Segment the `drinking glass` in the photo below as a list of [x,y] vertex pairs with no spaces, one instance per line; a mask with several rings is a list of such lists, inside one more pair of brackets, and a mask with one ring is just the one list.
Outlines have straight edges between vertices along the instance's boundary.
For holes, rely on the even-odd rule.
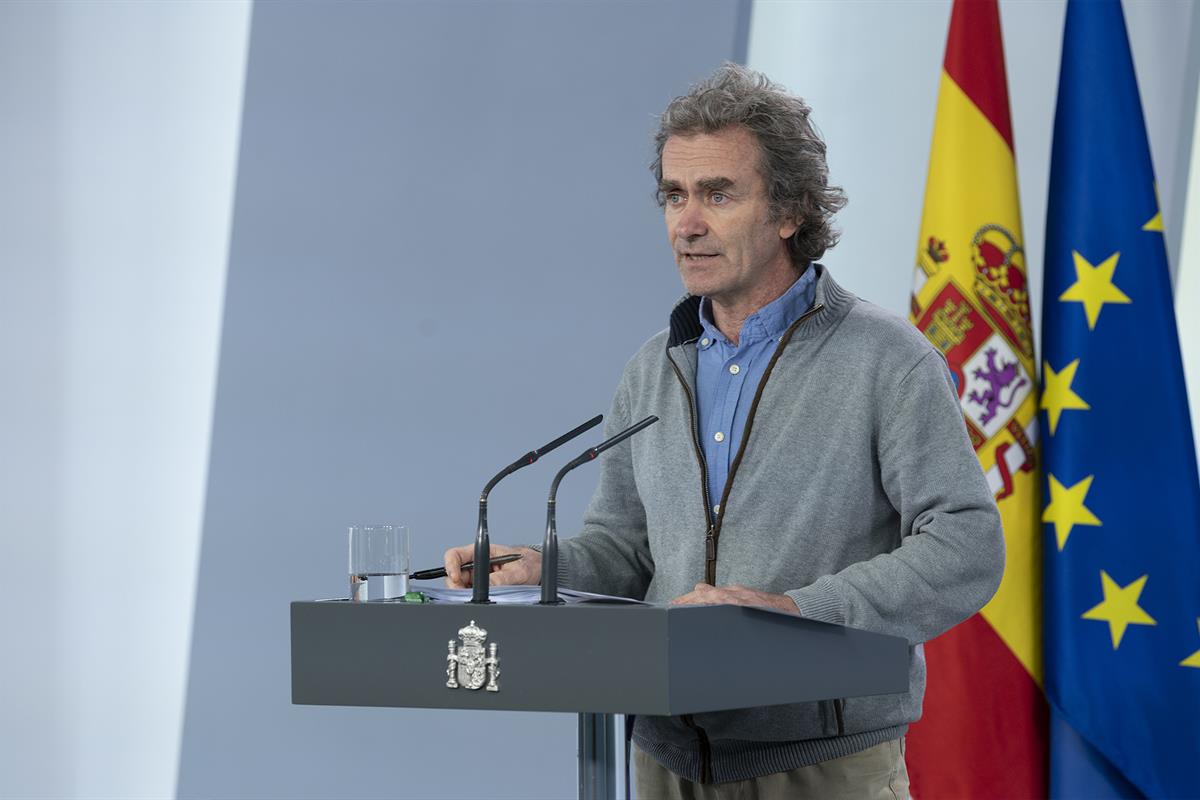
[[408,578],[410,571],[410,544],[408,527],[401,525],[361,525],[349,527],[349,571],[352,600],[356,602],[402,597],[408,592]]

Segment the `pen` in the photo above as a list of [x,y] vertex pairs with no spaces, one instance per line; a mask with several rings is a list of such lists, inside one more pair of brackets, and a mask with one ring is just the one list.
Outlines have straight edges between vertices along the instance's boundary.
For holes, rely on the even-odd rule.
[[[409,577],[413,580],[422,580],[442,578],[446,577],[446,571],[444,567],[424,570],[413,572]],[[522,554],[510,554],[491,558],[489,562],[490,566],[500,565],[513,562],[522,558]],[[473,562],[468,562],[459,567],[464,570],[472,569],[474,565]]]

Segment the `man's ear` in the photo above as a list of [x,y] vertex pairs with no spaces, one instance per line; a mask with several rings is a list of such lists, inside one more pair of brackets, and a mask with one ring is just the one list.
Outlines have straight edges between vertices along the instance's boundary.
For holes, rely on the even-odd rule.
[[799,230],[800,224],[798,219],[785,219],[781,221],[779,229],[779,236],[783,239],[789,239]]

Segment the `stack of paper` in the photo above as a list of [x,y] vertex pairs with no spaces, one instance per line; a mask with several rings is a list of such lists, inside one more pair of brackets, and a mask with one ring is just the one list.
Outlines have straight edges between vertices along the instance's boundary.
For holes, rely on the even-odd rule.
[[[498,604],[534,604],[541,600],[541,587],[534,585],[501,585],[490,587],[489,599]],[[640,601],[625,597],[613,596],[560,588],[558,592],[559,598],[568,604],[589,603],[644,604]],[[420,590],[428,599],[439,602],[449,602],[466,603],[472,599],[472,589],[453,589],[441,587],[424,587]]]

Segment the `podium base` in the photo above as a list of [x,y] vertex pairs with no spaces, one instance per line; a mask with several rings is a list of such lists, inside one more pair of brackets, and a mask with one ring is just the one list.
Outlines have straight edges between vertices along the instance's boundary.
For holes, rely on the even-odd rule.
[[626,726],[627,720],[626,715],[586,713],[579,713],[578,718],[578,797],[582,800],[629,800],[630,796]]

